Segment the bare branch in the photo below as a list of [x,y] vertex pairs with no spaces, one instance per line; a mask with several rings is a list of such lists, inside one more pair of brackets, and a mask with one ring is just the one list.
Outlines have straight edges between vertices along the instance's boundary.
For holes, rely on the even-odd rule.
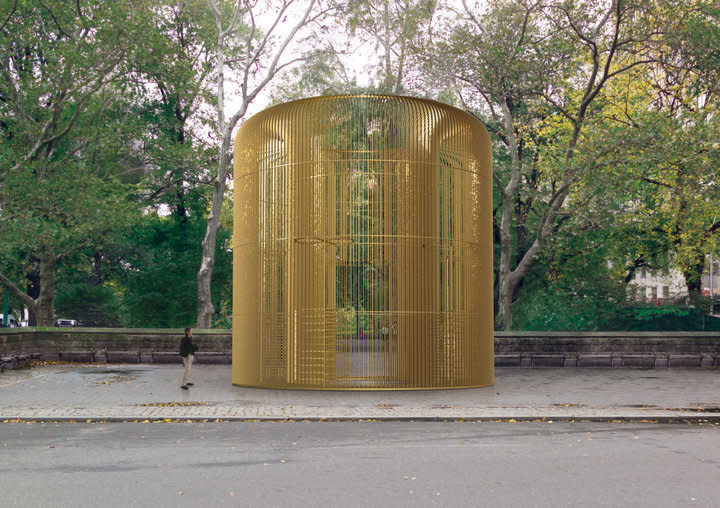
[[493,171],[492,174],[493,180],[494,180],[497,187],[502,191],[502,190],[504,187],[504,186],[498,175],[496,171]]
[[17,7],[18,0],[15,0],[12,8],[10,12],[5,20],[0,27],[0,32],[2,32],[7,24],[8,24],[13,15],[14,14]]
[[674,189],[674,186],[669,184],[664,183],[651,178],[646,177],[642,177],[641,180],[651,184],[671,189]]
[[474,23],[481,34],[485,34],[485,32],[483,28],[483,26],[477,17],[473,14],[471,10],[467,5],[466,0],[462,0],[462,4],[464,8],[466,13],[470,18],[473,23]]
[[[212,0],[208,0],[208,3],[213,11],[216,17],[216,19],[221,19],[222,16],[220,11],[216,3]],[[239,5],[239,0],[238,3]]]
[[[278,69],[278,63],[286,49],[301,27],[305,25],[316,3],[316,0],[311,0],[306,9],[303,16],[291,29],[280,46],[276,51],[271,61],[268,65],[268,69],[265,76],[254,88],[247,96],[251,100],[268,84],[277,73]],[[236,113],[231,119],[231,126],[239,120],[240,116]],[[275,22],[272,27],[277,26]]]
[[543,92],[542,94],[543,98],[549,102],[553,107],[567,119],[574,124],[576,123],[576,118],[570,114],[570,112],[558,103],[547,93]]
[[630,69],[641,65],[645,65],[653,62],[652,58],[645,60],[641,60],[635,61],[612,72],[608,73],[605,80],[607,80]]
[[[233,16],[228,27],[225,31],[221,33],[221,37],[224,39],[225,37],[232,34],[237,29],[237,25],[241,9],[242,0],[238,0],[235,8],[233,14]],[[216,12],[216,16],[219,18],[218,14],[219,12],[213,1],[209,0],[212,4]]]
[[[46,121],[36,142],[28,154],[23,157],[21,161],[28,161],[37,158],[42,148],[50,145],[66,136],[76,122],[80,115],[83,111],[83,107],[87,102],[107,81],[111,75],[110,71],[116,66],[119,60],[113,63],[101,71],[95,81],[75,103],[75,110],[72,116],[61,130],[50,137],[46,137],[51,127],[55,125],[63,109],[59,107],[60,101],[58,101],[50,118]],[[59,94],[63,97],[69,94],[67,91],[63,91]],[[16,167],[22,163],[19,161]]]
[[68,38],[72,40],[74,40],[73,36],[64,31],[59,22],[50,8],[49,8],[43,4],[39,4],[47,11],[54,22],[59,32],[60,33]]
[[594,41],[596,41],[600,31],[607,22],[614,8],[618,10],[618,19],[620,16],[620,2],[617,0],[613,0],[613,5],[609,8],[605,14],[598,22],[592,32],[591,39]]
[[516,49],[520,48],[523,43],[524,42],[528,27],[531,12],[539,5],[539,2],[536,3],[529,6],[525,6],[525,13],[523,17],[523,21],[520,33],[516,45],[515,44]]
[[4,274],[0,273],[0,284],[6,288],[11,294],[17,298],[24,304],[32,310],[35,311],[37,308],[37,302],[31,297],[18,288],[11,280],[7,278]]
[[575,33],[577,37],[587,45],[594,46],[594,41],[590,39],[583,34],[581,30],[573,21],[569,11],[565,9],[561,9],[565,15],[566,20],[571,28]]
[[[253,63],[258,62],[268,44],[271,37],[274,33],[278,25],[284,17],[285,12],[290,4],[283,1],[283,6],[274,19],[272,24],[265,34],[259,45],[254,52],[250,52],[252,37],[248,38],[248,58],[246,61],[245,73],[246,79]],[[285,48],[290,39],[286,38],[286,43],[281,46],[281,53]],[[304,24],[310,11],[307,11],[306,14],[301,23]],[[291,39],[300,26],[296,24],[296,30],[292,32]],[[308,9],[312,9],[315,0],[312,0]],[[249,15],[253,15],[252,10]],[[254,18],[253,20],[253,27],[254,25]]]

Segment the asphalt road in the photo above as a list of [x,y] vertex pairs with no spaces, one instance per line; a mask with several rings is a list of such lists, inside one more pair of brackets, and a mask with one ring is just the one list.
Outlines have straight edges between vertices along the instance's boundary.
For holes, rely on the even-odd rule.
[[113,423],[109,424],[59,423],[6,423],[0,425],[0,506],[103,506],[344,506],[484,506],[490,503],[509,506],[720,506],[720,425],[664,425],[636,423],[308,422],[253,422],[197,423]]

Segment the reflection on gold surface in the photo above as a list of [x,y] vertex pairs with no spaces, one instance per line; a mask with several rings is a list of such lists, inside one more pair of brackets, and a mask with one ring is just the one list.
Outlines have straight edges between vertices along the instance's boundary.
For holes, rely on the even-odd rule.
[[405,97],[368,95],[323,97],[296,101],[269,108],[246,121],[235,142],[234,199],[234,235],[233,384],[262,387],[316,389],[418,389],[493,385],[491,150],[487,132],[477,118],[441,103]]

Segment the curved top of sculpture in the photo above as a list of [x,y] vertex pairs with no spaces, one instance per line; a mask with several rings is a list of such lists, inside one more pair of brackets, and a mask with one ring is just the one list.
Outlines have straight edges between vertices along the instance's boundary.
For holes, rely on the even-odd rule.
[[418,389],[481,386],[493,383],[492,273],[490,147],[488,132],[473,115],[431,100],[384,95],[349,95],[304,99],[274,106],[252,117],[244,124],[236,138],[234,184],[235,197],[233,343],[233,384],[253,386],[313,389]]
[[[403,140],[426,143],[436,140],[433,135],[458,135],[457,129],[461,127],[473,131],[472,136],[485,144],[489,143],[489,136],[483,124],[475,117],[469,113],[449,105],[432,100],[403,96],[375,94],[321,96],[296,100],[272,106],[248,119],[237,134],[236,149],[248,148],[258,136],[266,140],[278,136],[283,127],[289,127],[287,122],[290,117],[297,119],[296,128],[302,128],[305,136],[332,134],[330,128],[357,128],[364,122],[369,129],[378,128],[373,122],[379,121],[381,116],[389,121],[398,120],[404,123],[403,127],[409,131],[402,134],[415,136]],[[449,122],[454,123],[454,129],[447,128]],[[403,142],[402,138],[394,137],[397,143]]]

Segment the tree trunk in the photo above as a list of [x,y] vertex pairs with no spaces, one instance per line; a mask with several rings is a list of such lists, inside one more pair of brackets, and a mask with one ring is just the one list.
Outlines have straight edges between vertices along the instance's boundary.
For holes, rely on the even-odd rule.
[[517,194],[517,189],[520,181],[521,163],[514,125],[514,117],[506,100],[502,105],[504,135],[511,161],[510,172],[510,178],[506,186],[502,189],[502,214],[500,228],[501,252],[498,273],[498,307],[495,321],[497,326],[501,326],[504,330],[509,331],[512,327],[512,301],[517,283],[513,281],[511,266],[513,244],[511,235],[513,208]]
[[503,330],[508,331],[512,330],[512,299],[515,292],[515,288],[511,287],[509,274],[506,274],[500,278],[500,282],[498,288],[498,310],[496,320],[496,326],[501,326]]
[[[213,5],[216,15],[216,23],[218,31],[218,42],[216,70],[217,74],[216,79],[217,89],[216,94],[217,100],[216,109],[218,130],[222,136],[217,173],[214,185],[210,214],[208,218],[205,235],[202,242],[202,254],[200,266],[197,276],[197,320],[196,327],[203,329],[208,329],[212,327],[212,318],[214,311],[212,303],[212,275],[214,267],[217,235],[220,225],[220,217],[224,196],[229,157],[230,142],[232,127],[226,129],[224,93],[225,39],[226,33],[222,27],[222,21],[218,9]],[[239,3],[235,9],[239,9]]]
[[40,261],[40,293],[37,300],[37,311],[36,313],[38,326],[53,326],[55,317],[54,305],[55,281],[56,275],[55,270],[57,263],[57,257],[51,253],[44,253]]
[[217,233],[221,226],[220,219],[226,184],[229,162],[230,132],[224,135],[221,151],[217,178],[214,185],[210,215],[207,222],[206,231],[202,244],[202,255],[200,268],[197,277],[198,312],[196,327],[203,329],[208,329],[212,327],[212,319],[214,308],[212,303],[211,284],[212,276],[215,260],[215,254],[217,239]]
[[39,294],[36,300],[20,290],[15,284],[0,273],[0,283],[8,289],[12,295],[19,299],[37,317],[37,326],[53,326],[55,317],[54,312],[55,282],[56,275],[55,271],[58,260],[58,258],[53,252],[43,254],[40,260],[39,279]]
[[512,300],[516,288],[512,286],[511,279],[512,273],[511,269],[512,249],[511,227],[512,217],[512,203],[508,194],[504,193],[503,198],[503,210],[501,222],[501,253],[498,274],[498,306],[496,320],[496,325],[507,331],[511,330],[512,326]]
[[706,262],[706,253],[700,250],[696,250],[690,263],[683,270],[683,274],[691,301],[691,302],[697,300],[702,294],[702,276]]

